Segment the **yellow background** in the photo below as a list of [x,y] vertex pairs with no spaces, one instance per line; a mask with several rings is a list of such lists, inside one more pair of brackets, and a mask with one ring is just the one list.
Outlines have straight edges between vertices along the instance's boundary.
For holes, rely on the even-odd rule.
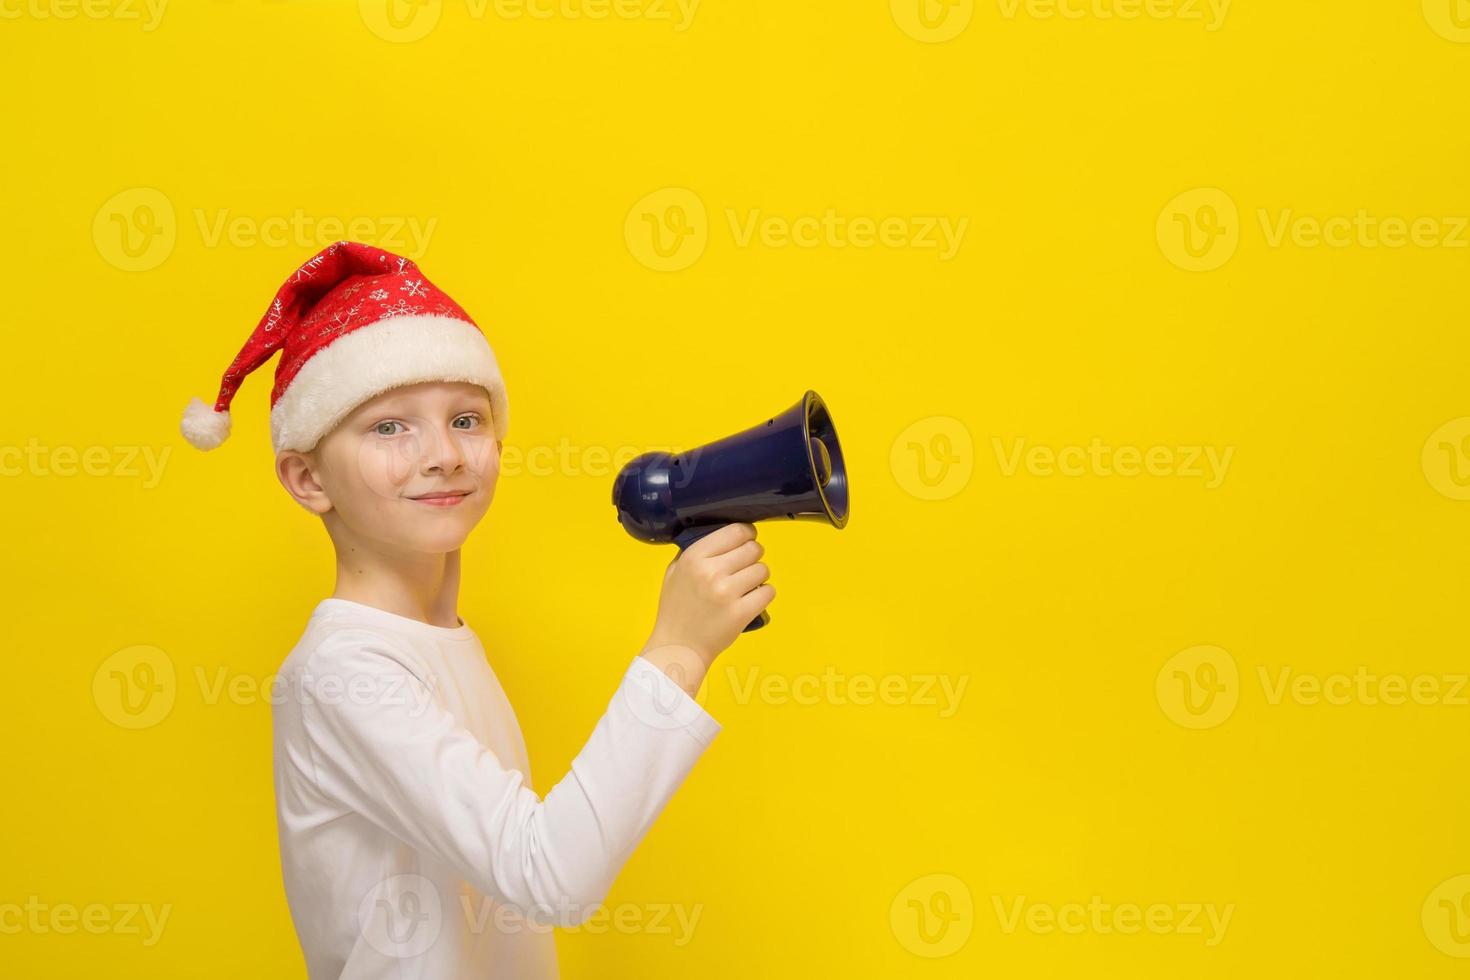
[[[1232,3],[1223,19],[1187,0],[1128,9],[1072,0],[1076,18],[1007,3],[854,3],[703,2],[683,30],[644,0],[630,17],[531,16],[514,8],[363,4],[175,1],[150,28],[143,6],[4,0],[4,383],[0,447],[39,447],[0,481],[6,519],[5,807],[0,808],[0,904],[170,906],[162,938],[12,929],[0,935],[0,972],[18,977],[304,976],[280,881],[271,784],[269,678],[333,583],[329,541],[274,481],[267,433],[268,374],[245,381],[230,443],[204,456],[181,441],[177,417],[190,395],[212,400],[220,375],[286,275],[357,217],[368,241],[411,252],[394,219],[434,222],[420,265],[485,327],[503,362],[512,407],[507,452],[569,445],[573,461],[505,475],[486,523],[467,544],[462,606],[517,708],[543,794],[566,771],[651,624],[667,550],[636,544],[615,523],[602,449],[692,446],[758,422],[814,387],[829,403],[848,458],[853,500],[850,526],[762,525],[778,596],[769,629],[743,638],[716,664],[702,697],[725,728],[620,876],[610,906],[700,908],[691,942],[643,930],[558,936],[566,977],[1453,976],[1470,950],[1464,697],[1467,510],[1465,288],[1470,30],[1464,3]],[[1015,901],[1058,909],[1092,902],[1234,907],[1224,936],[1005,928]],[[1233,454],[1219,485],[1181,471],[1133,476],[1005,465],[1014,446],[1083,447],[1210,447]],[[753,212],[790,222],[829,212],[844,219],[967,219],[959,250],[738,234]],[[934,704],[738,697],[749,671],[790,683],[828,670],[915,690],[925,674],[968,685],[949,718]],[[161,651],[177,671],[166,716],[140,729],[119,726],[98,676],[108,658],[139,645]],[[1440,699],[1399,705],[1270,697],[1279,674],[1326,678],[1370,673],[1439,681]],[[1360,212],[1440,229],[1426,245],[1274,234],[1282,217],[1326,220]],[[1200,679],[1198,647],[1215,647],[1227,716],[1193,728],[1182,683]],[[670,270],[637,232],[646,215],[694,235]],[[93,453],[101,472],[64,476],[66,449]],[[1204,260],[1185,249],[1184,228],[1216,231]],[[165,462],[158,480],[139,475],[146,452]],[[269,234],[298,213],[306,231]],[[220,676],[242,693],[208,698]]]

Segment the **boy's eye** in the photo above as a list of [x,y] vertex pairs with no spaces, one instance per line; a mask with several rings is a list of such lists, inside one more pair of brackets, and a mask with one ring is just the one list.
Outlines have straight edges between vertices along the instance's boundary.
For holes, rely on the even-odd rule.
[[[403,428],[403,423],[396,420],[383,420],[375,425],[375,433],[384,436],[390,436],[398,434]],[[481,423],[478,414],[471,413],[455,418],[451,424],[455,428],[466,430],[474,429]]]

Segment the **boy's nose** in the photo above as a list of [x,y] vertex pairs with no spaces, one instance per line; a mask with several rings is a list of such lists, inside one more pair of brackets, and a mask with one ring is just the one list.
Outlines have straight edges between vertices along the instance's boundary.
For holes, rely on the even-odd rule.
[[452,433],[441,431],[430,427],[426,429],[425,443],[423,447],[422,465],[427,471],[439,470],[445,472],[453,472],[464,465],[464,456],[459,440],[454,437]]

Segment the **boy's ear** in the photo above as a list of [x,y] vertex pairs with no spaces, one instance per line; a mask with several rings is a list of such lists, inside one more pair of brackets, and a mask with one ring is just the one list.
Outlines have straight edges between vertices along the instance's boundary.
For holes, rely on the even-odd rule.
[[276,456],[276,473],[282,485],[297,502],[313,513],[322,515],[332,510],[332,503],[315,475],[317,462],[313,455],[294,450],[283,450]]

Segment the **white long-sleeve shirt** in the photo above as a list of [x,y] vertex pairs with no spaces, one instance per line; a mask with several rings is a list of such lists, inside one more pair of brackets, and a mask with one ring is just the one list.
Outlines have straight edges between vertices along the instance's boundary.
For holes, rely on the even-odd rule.
[[539,980],[558,976],[551,926],[578,924],[598,909],[620,869],[722,725],[649,661],[636,655],[569,772],[542,799],[530,787],[526,749],[518,721],[470,626],[439,627],[349,600],[328,597],[318,605],[273,686],[274,778],[282,868],[288,902],[311,980],[498,978]]

